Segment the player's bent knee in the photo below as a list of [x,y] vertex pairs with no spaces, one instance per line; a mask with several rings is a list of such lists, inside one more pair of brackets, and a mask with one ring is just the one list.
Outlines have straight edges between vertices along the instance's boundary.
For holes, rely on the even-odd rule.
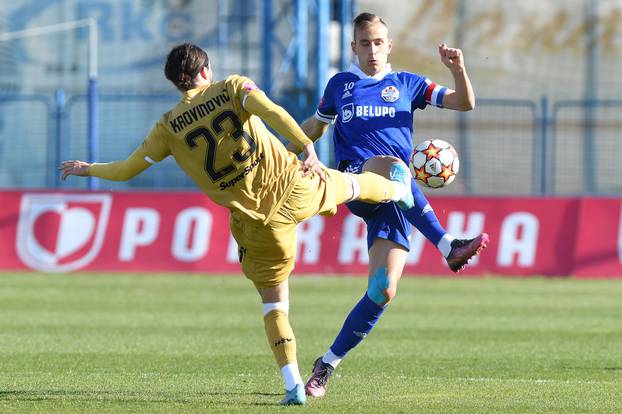
[[398,158],[391,156],[376,156],[367,160],[363,166],[363,171],[373,172],[377,174],[381,175],[387,178],[389,177],[390,170],[393,164],[398,163],[403,163],[403,161]]
[[[371,300],[377,304],[378,306],[382,306],[390,300],[390,297],[386,295],[390,293],[388,272],[386,267],[383,267],[376,270],[369,278],[368,289],[367,294]],[[394,287],[392,291],[395,291]],[[393,292],[393,296],[396,294]]]
[[389,287],[383,291],[383,294],[385,297],[386,302],[390,302],[396,295],[396,288],[392,287]]

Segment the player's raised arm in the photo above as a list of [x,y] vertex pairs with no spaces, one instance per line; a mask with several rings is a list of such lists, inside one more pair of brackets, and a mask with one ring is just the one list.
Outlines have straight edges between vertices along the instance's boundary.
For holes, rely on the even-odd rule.
[[302,150],[305,155],[303,162],[303,170],[305,174],[318,173],[319,177],[325,178],[324,167],[317,157],[312,142],[285,109],[274,103],[260,90],[255,90],[248,94],[244,104],[246,111],[261,118],[276,131]]
[[157,122],[150,132],[146,139],[124,160],[117,161],[106,163],[89,163],[77,160],[65,161],[61,163],[60,169],[62,173],[62,179],[65,180],[69,175],[82,176],[92,176],[114,181],[127,181],[151,166],[154,163],[160,161],[170,154],[164,138],[167,132],[163,122]]
[[465,67],[463,54],[461,50],[456,48],[449,48],[443,43],[438,48],[440,57],[442,62],[450,71],[454,79],[455,86],[453,90],[448,90],[445,94],[443,100],[443,107],[456,110],[465,111],[472,110],[475,106],[475,97],[473,89]]
[[280,134],[290,141],[301,147],[312,142],[304,133],[293,118],[289,114],[286,110],[273,102],[260,90],[256,90],[249,94],[244,104],[246,111],[260,117]]

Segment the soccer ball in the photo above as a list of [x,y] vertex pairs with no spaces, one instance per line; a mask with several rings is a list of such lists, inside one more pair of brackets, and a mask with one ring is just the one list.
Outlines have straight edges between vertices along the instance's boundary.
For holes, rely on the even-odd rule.
[[416,146],[410,158],[409,166],[415,180],[419,184],[426,187],[435,188],[441,188],[450,184],[454,179],[459,170],[459,160],[458,155],[454,148],[447,142],[439,139],[425,140]]

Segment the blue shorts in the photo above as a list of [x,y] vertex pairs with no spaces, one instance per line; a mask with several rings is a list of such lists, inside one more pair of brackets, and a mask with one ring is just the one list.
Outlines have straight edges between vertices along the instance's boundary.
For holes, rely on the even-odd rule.
[[[404,247],[405,249],[410,250],[410,241],[411,225],[406,218],[403,211],[393,202],[378,204],[370,204],[358,201],[353,201],[346,204],[349,210],[355,215],[362,218],[365,222],[367,226],[367,244],[369,250],[376,238],[380,238],[392,241]],[[362,172],[362,168],[365,161],[342,161],[339,165],[339,170],[348,173],[358,174]]]

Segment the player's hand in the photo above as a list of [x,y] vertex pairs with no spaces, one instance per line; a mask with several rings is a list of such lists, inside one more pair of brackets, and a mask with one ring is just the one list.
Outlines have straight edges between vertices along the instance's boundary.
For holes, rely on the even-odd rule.
[[91,164],[89,163],[77,160],[72,160],[68,161],[62,161],[59,169],[62,173],[62,180],[65,181],[67,177],[71,175],[82,176],[88,176],[88,169]]
[[313,143],[309,143],[303,147],[303,153],[302,170],[304,176],[311,175],[317,173],[322,180],[325,180],[325,175],[324,166],[318,158],[314,148]]
[[464,61],[462,51],[461,49],[453,48],[448,48],[446,44],[442,42],[438,48],[442,63],[446,66],[451,70],[464,69]]

